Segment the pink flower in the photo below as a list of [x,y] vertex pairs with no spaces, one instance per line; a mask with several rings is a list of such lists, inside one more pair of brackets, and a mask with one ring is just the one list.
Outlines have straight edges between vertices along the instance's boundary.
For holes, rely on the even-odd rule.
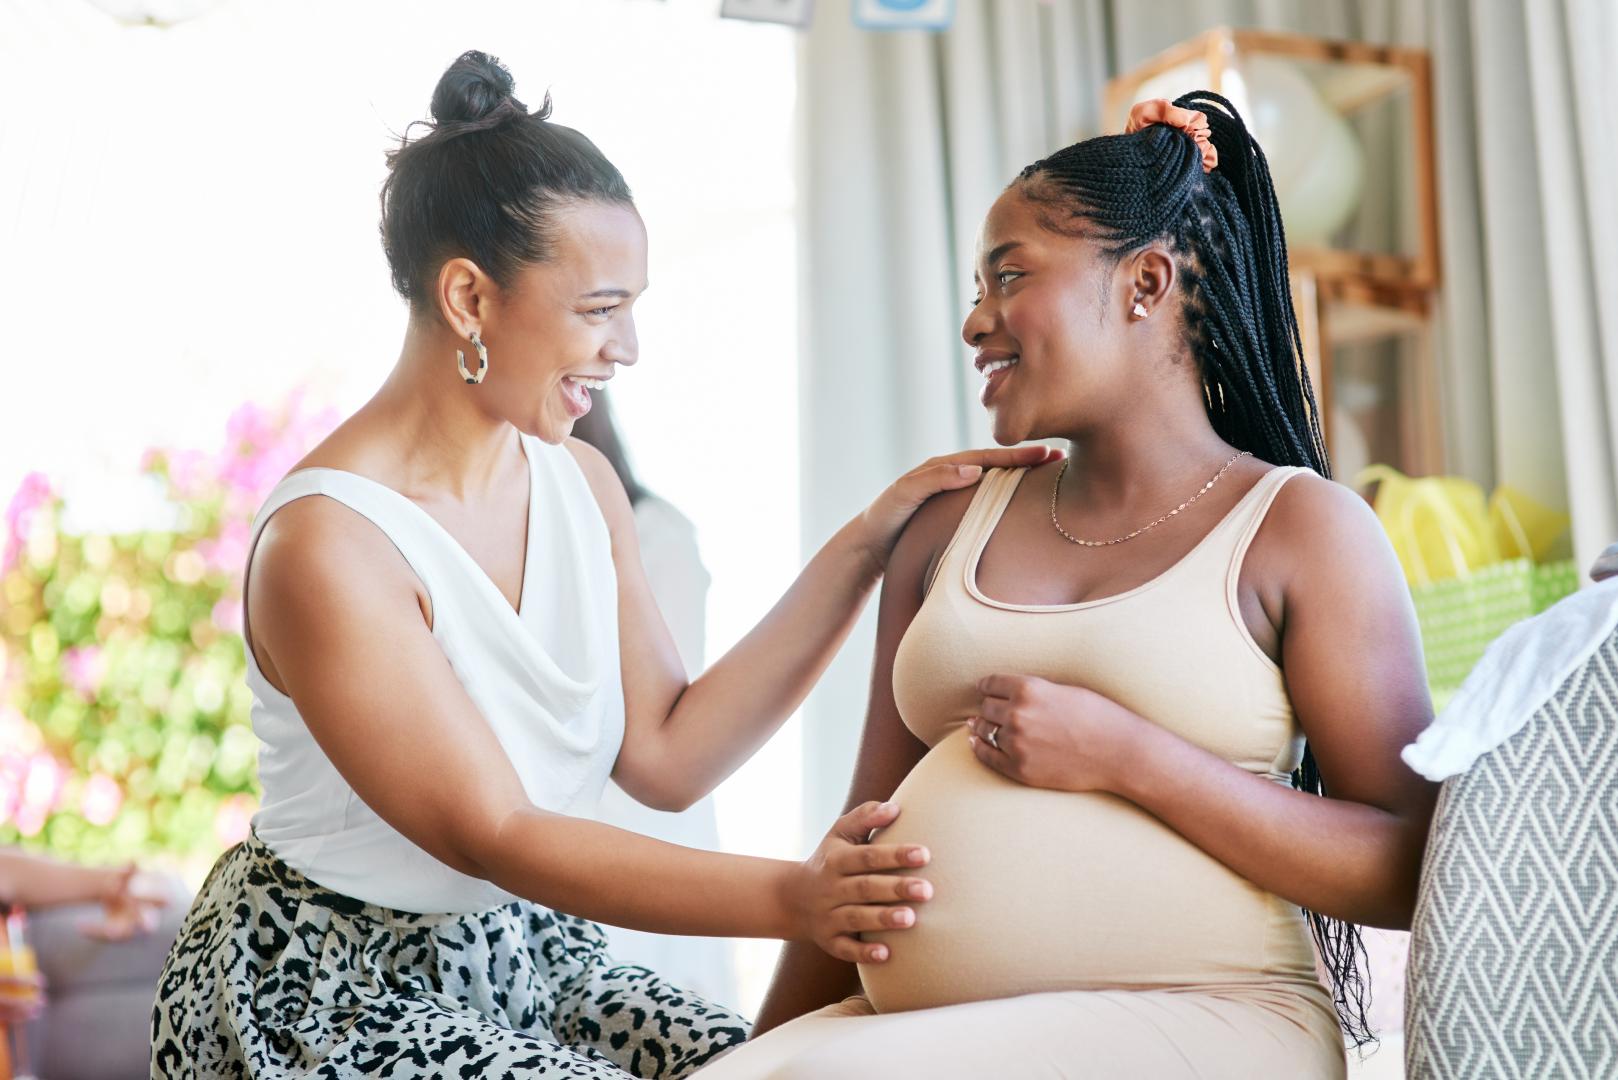
[[52,491],[48,478],[42,473],[35,471],[26,475],[11,499],[5,514],[8,531],[13,537],[26,534],[26,518],[36,510],[51,501]]
[[220,844],[229,846],[247,838],[251,824],[251,819],[255,809],[255,802],[252,797],[244,794],[238,794],[229,797],[222,802],[216,814],[215,825],[215,835]]
[[226,573],[239,579],[244,569],[251,535],[250,525],[242,519],[232,519],[224,523],[216,537],[202,541],[197,546],[209,568],[214,571]]
[[227,597],[218,601],[212,610],[211,619],[214,625],[219,629],[226,632],[240,634],[242,630],[243,605],[240,600]]
[[342,418],[340,411],[333,407],[326,407],[307,417],[299,427],[299,439],[305,446],[310,448],[335,430]]
[[36,835],[50,813],[57,807],[67,774],[61,764],[47,752],[40,752],[31,756],[27,764],[27,770],[22,782],[21,803],[14,816],[19,832],[26,836]]
[[5,512],[4,552],[0,556],[0,574],[14,566],[18,552],[26,540],[35,516],[39,510],[50,505],[55,498],[50,483],[43,473],[31,472],[25,476],[9,503]]
[[305,390],[294,390],[281,405],[273,408],[251,401],[238,406],[227,420],[224,441],[217,454],[156,449],[148,451],[142,466],[147,472],[161,470],[169,479],[173,496],[180,500],[222,497],[226,519],[237,517],[249,520],[277,481],[316,443],[336,427],[341,417],[335,409],[310,410],[305,403]]
[[[232,446],[260,444],[273,439],[275,430],[274,422],[268,410],[256,402],[248,401],[237,407],[227,420],[226,431],[227,444]],[[288,400],[294,405],[301,397],[301,393],[295,390]]]
[[14,818],[14,822],[21,836],[30,837],[37,835],[42,829],[48,813],[42,808],[31,805],[25,804],[18,808]]
[[196,450],[170,450],[152,447],[142,455],[141,470],[145,473],[160,472],[166,479],[172,496],[182,500],[203,497],[213,482],[213,464],[208,455]]
[[13,749],[0,753],[0,822],[14,819],[21,804],[23,784],[27,774],[28,762],[27,756]]
[[73,648],[64,653],[60,659],[65,680],[85,699],[92,701],[96,698],[105,675],[106,661],[101,649],[93,644]]
[[121,806],[124,795],[116,781],[105,773],[97,772],[90,777],[85,784],[80,798],[80,813],[90,823],[97,826],[105,826],[115,819]]
[[250,516],[262,503],[264,498],[279,480],[303,455],[301,448],[291,446],[271,445],[264,447],[256,447],[249,453],[227,457],[220,470],[220,480],[226,491],[226,512],[245,517]]

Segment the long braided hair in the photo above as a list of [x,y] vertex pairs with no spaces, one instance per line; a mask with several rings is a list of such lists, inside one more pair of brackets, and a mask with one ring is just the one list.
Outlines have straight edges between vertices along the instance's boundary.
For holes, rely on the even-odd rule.
[[[1130,134],[1102,136],[1079,142],[1025,168],[1013,184],[1039,209],[1042,226],[1062,234],[1094,236],[1114,260],[1154,242],[1172,249],[1181,287],[1185,345],[1200,367],[1205,408],[1214,429],[1229,444],[1272,463],[1307,467],[1329,479],[1331,473],[1291,299],[1285,238],[1266,158],[1230,102],[1218,94],[1199,90],[1176,99],[1174,105],[1206,114],[1219,165],[1205,174],[1200,149],[1189,134],[1158,123]],[[1359,927],[1312,911],[1305,914],[1329,976],[1341,1026],[1358,1047],[1374,1040],[1366,1014],[1370,994]],[[1324,797],[1326,791],[1312,751],[1306,743],[1292,786]]]

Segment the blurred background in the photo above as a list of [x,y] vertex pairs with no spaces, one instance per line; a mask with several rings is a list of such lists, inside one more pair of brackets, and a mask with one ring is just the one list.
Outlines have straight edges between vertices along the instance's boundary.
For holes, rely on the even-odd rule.
[[[244,835],[256,803],[239,623],[244,536],[260,499],[302,453],[376,388],[393,364],[405,323],[375,231],[385,151],[426,108],[437,74],[467,47],[498,54],[531,107],[552,92],[556,119],[587,133],[626,175],[650,231],[652,288],[637,308],[643,361],[611,391],[617,424],[638,481],[690,524],[705,572],[691,564],[697,656],[717,657],[754,623],[812,550],[897,474],[928,455],[988,441],[958,325],[971,295],[970,256],[978,220],[1021,167],[1076,139],[1118,128],[1130,101],[1214,85],[1238,102],[1273,161],[1294,254],[1295,292],[1338,476],[1375,498],[1418,598],[1435,697],[1441,704],[1495,634],[1576,587],[1576,568],[1618,536],[1618,210],[1610,197],[1618,155],[1600,110],[1617,98],[1618,16],[1605,0],[885,0],[463,0],[457,4],[368,0],[0,0],[0,309],[13,346],[0,399],[0,843],[97,865],[133,859],[194,888],[218,853]],[[719,791],[707,811],[725,850],[788,857],[804,854],[840,808],[866,701],[872,620],[867,618],[798,719]],[[775,945],[694,943],[687,961],[746,1012],[763,997]],[[1403,943],[1377,935],[1378,1020],[1396,1048]],[[1397,1048],[1364,1067],[1400,1076]]]

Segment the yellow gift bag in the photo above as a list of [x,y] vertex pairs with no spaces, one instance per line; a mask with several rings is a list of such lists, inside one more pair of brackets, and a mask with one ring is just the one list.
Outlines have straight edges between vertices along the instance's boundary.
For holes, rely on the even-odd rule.
[[1572,559],[1539,563],[1569,523],[1567,515],[1546,508],[1522,492],[1503,485],[1486,499],[1480,485],[1458,477],[1408,477],[1383,464],[1362,470],[1355,484],[1379,483],[1373,506],[1405,571],[1418,617],[1430,687],[1439,708],[1468,675],[1490,643],[1515,622],[1538,613],[1577,588],[1578,574]]

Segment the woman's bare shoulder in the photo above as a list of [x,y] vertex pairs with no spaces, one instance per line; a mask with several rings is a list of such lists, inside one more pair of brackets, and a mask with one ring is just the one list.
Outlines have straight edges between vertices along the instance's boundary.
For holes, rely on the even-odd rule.
[[1331,557],[1355,549],[1380,548],[1385,542],[1385,535],[1369,503],[1350,487],[1310,471],[1288,477],[1277,493],[1259,535],[1266,533],[1279,544],[1295,551],[1305,560]]
[[362,515],[334,499],[315,494],[292,500],[275,512],[264,525],[254,549],[252,568],[255,575],[278,571],[290,571],[325,576],[336,571],[351,569],[356,563],[366,561],[380,550],[394,547],[381,530]]
[[1402,592],[1405,583],[1390,543],[1370,504],[1351,487],[1309,471],[1289,477],[1279,490],[1248,552],[1248,573],[1260,572],[1268,588],[1293,596],[1302,593],[1335,592],[1347,596],[1374,591]]
[[394,543],[373,522],[333,499],[313,496],[297,499],[278,510],[263,527],[249,560],[249,602],[256,624],[260,621],[280,623],[280,615],[316,610],[307,603],[317,598],[319,604],[359,603],[369,608],[404,611],[425,601],[419,581]]

